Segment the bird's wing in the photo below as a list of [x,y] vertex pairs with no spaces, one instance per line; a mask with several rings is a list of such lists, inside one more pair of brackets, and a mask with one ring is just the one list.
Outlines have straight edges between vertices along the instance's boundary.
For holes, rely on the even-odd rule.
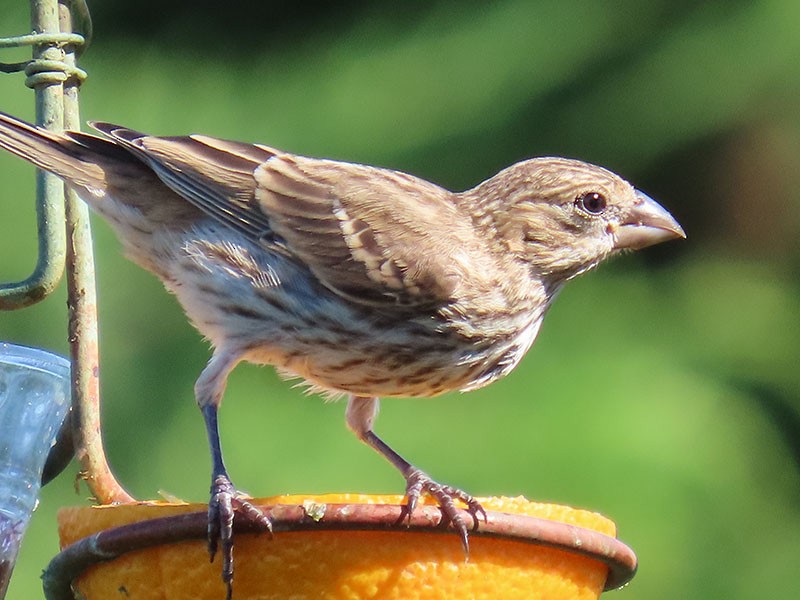
[[269,239],[271,232],[269,221],[260,211],[253,210],[253,198],[255,187],[253,172],[263,162],[276,155],[277,151],[267,147],[223,140],[199,135],[172,138],[149,136],[133,130],[102,122],[91,122],[92,127],[100,131],[144,161],[166,185],[210,216],[256,241]]
[[459,211],[450,192],[413,176],[374,167],[301,157],[262,146],[226,141],[199,135],[176,138],[152,137],[104,123],[92,125],[142,158],[168,186],[217,220],[260,243],[278,247],[301,260],[328,289],[355,302],[377,306],[398,306],[405,307],[442,304],[451,300],[457,287],[470,277],[468,256],[480,254],[469,218]]
[[455,204],[453,194],[428,182],[403,173],[360,165],[283,154],[270,159],[255,171],[256,199],[261,210],[268,215],[274,230],[327,287],[341,295],[361,302],[407,306],[439,304],[449,301],[468,275],[466,256],[477,249],[471,222]]

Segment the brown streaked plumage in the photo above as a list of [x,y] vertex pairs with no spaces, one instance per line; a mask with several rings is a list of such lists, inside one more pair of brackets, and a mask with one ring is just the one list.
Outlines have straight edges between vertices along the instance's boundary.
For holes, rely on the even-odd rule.
[[159,277],[176,296],[194,325],[214,346],[213,356],[195,384],[196,397],[205,417],[213,459],[209,528],[212,557],[220,538],[223,546],[223,578],[232,581],[231,527],[235,507],[267,528],[270,522],[236,494],[222,460],[216,417],[228,373],[242,360],[271,365],[329,395],[348,395],[347,424],[358,437],[386,457],[406,478],[409,513],[422,493],[433,495],[467,547],[467,529],[453,502],[461,499],[476,518],[483,509],[469,494],[437,483],[401,457],[372,432],[379,397],[427,396],[484,386],[512,371],[533,343],[546,310],[562,285],[622,249],[636,249],[684,235],[678,223],[659,205],[608,170],[576,160],[540,157],[517,163],[471,189],[457,194],[403,172],[299,156],[271,148],[202,136],[154,137],[105,123],[93,124],[106,138],[75,132],[52,134],[0,113],[0,146],[63,179],[115,228],[130,258]]

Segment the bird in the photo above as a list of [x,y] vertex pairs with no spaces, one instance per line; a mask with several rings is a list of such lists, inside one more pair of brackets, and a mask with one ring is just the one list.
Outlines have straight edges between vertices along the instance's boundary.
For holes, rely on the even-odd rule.
[[619,253],[686,236],[680,225],[660,204],[608,169],[574,159],[546,156],[521,160],[464,192],[453,192],[413,175],[390,169],[297,155],[271,147],[198,135],[157,137],[105,122],[89,122],[100,135],[74,131],[54,133],[0,112],[0,147],[61,178],[114,229],[128,258],[153,274],[175,295],[195,328],[211,342],[212,356],[193,386],[204,419],[212,461],[208,544],[212,561],[221,544],[222,576],[231,594],[234,513],[271,530],[270,519],[235,489],[223,460],[217,418],[228,375],[241,361],[274,366],[282,375],[302,379],[310,389],[332,398],[347,397],[346,424],[358,438],[386,458],[406,478],[405,511],[410,516],[422,495],[432,496],[468,552],[468,528],[456,504],[463,503],[477,523],[487,515],[473,495],[437,481],[405,459],[373,431],[381,398],[427,397],[484,387],[512,372],[535,341],[544,316],[565,283]]

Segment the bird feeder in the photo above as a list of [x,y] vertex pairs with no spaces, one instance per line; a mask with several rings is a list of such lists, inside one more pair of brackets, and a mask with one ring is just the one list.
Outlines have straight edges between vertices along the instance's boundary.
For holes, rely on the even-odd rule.
[[[635,573],[636,558],[629,548],[614,538],[615,524],[595,513],[556,505],[532,503],[523,498],[481,498],[489,518],[471,533],[468,558],[457,536],[442,527],[440,509],[431,505],[419,506],[407,520],[400,496],[369,496],[353,494],[334,494],[318,496],[282,496],[254,501],[273,519],[275,536],[237,527],[234,596],[237,600],[276,598],[480,598],[572,600],[597,599],[602,591],[623,586]],[[63,509],[59,515],[60,535],[66,549],[51,562],[44,579],[48,599],[70,600],[70,581],[82,599],[128,597],[144,600],[175,598],[222,599],[226,593],[216,565],[208,562],[205,538],[207,530],[206,505],[151,503]]]
[[4,596],[24,533],[37,501],[46,459],[69,409],[69,363],[63,358],[38,349],[0,343],[0,597]]

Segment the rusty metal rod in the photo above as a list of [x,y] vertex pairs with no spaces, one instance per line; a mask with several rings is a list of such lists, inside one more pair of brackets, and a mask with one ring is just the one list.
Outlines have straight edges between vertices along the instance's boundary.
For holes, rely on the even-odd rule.
[[[67,246],[66,265],[69,319],[68,330],[72,367],[72,420],[75,454],[82,466],[82,474],[94,498],[101,504],[121,503],[134,501],[115,478],[108,465],[103,446],[100,422],[99,360],[95,271],[88,206],[71,190],[66,189],[66,220]],[[64,82],[64,128],[80,130],[78,95],[80,81],[73,77]],[[61,32],[72,32],[71,0],[60,0],[59,5],[59,17]],[[68,53],[65,58],[68,67],[75,67],[75,53]]]

